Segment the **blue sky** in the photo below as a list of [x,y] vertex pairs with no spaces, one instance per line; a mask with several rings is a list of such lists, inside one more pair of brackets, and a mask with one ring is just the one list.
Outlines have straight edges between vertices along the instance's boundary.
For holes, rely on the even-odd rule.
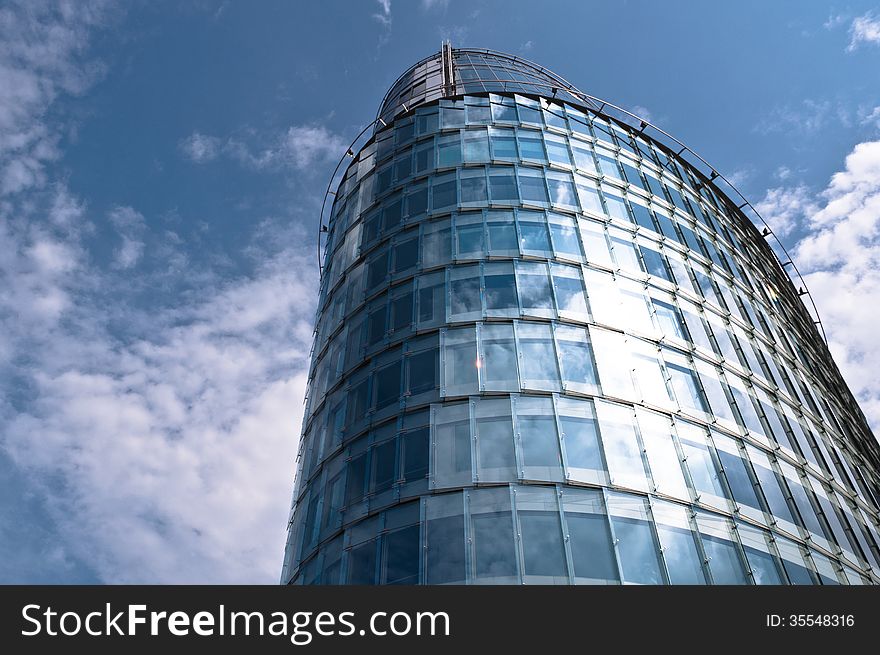
[[13,0],[0,6],[0,582],[277,582],[280,570],[316,295],[315,235],[322,188],[346,145],[373,116],[386,89],[403,70],[450,38],[455,46],[486,47],[522,55],[557,72],[584,91],[633,110],[680,138],[738,184],[780,234],[804,272],[824,320],[833,353],[876,430],[880,425],[880,349],[874,336],[880,291],[880,10],[870,3],[526,2],[499,1],[139,2]]

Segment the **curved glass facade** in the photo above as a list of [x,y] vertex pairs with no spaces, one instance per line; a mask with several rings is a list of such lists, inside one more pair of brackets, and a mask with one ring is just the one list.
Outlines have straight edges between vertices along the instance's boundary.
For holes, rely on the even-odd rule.
[[411,68],[386,95],[375,134],[354,157],[336,191],[328,229],[309,388],[282,582],[296,584],[870,584],[880,582],[880,449],[791,282],[761,234],[709,179],[661,143],[581,102],[553,74],[515,77],[522,60],[484,51],[452,50]]

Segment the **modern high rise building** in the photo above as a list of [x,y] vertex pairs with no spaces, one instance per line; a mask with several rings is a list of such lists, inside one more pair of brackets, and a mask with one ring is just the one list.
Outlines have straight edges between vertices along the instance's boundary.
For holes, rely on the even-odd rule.
[[559,76],[518,56],[446,45],[405,72],[386,95],[371,130],[353,145],[330,193],[333,205],[323,230],[323,267],[308,394],[282,582],[294,584],[867,584],[880,582],[880,448],[837,368],[797,285],[768,244],[769,230],[754,226],[751,207],[703,159],[649,123],[579,91]]

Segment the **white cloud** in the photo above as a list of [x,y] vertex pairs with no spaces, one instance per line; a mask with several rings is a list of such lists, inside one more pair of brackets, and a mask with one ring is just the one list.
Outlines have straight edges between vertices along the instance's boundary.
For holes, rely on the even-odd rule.
[[817,133],[827,125],[829,121],[835,118],[842,124],[846,125],[849,121],[849,116],[844,106],[825,100],[806,99],[798,106],[782,106],[773,108],[763,120],[756,125],[755,131],[762,134],[768,134],[776,132],[784,132],[808,136]]
[[851,39],[847,49],[848,52],[852,52],[858,48],[861,44],[880,44],[880,18],[877,18],[873,13],[869,12],[854,19],[850,27],[850,35]]
[[391,11],[391,0],[377,0],[379,7],[379,12],[373,14],[373,18],[386,28],[390,28],[392,22]]
[[219,155],[222,142],[219,138],[202,134],[197,131],[179,142],[179,148],[184,155],[195,163],[204,163],[214,160]]
[[844,169],[834,174],[825,189],[812,197],[804,187],[771,190],[757,208],[763,213],[762,204],[776,207],[782,214],[780,221],[801,225],[803,235],[791,250],[816,303],[829,339],[829,346],[850,387],[858,399],[876,433],[880,431],[880,390],[877,373],[880,356],[880,342],[877,338],[877,308],[880,304],[880,141],[859,143],[846,158]]
[[181,141],[180,148],[185,156],[197,163],[205,163],[224,155],[247,167],[258,170],[279,170],[287,168],[297,171],[305,171],[341,158],[347,150],[348,145],[341,136],[318,124],[292,125],[286,130],[268,138],[268,143],[258,144],[267,139],[250,132],[224,139],[195,133]]
[[631,108],[631,112],[636,116],[643,119],[649,123],[653,123],[653,116],[651,111],[647,108],[640,105],[636,105]]
[[823,27],[827,30],[833,29],[841,25],[846,22],[847,16],[843,14],[831,14],[827,20],[823,23]]
[[421,4],[422,4],[423,9],[428,10],[436,9],[440,9],[444,11],[448,8],[449,0],[422,0]]
[[81,94],[103,73],[103,67],[95,62],[82,61],[78,56],[88,41],[90,30],[107,19],[108,3],[100,0],[79,2],[75,5],[22,1],[5,3],[0,12],[0,194],[14,194],[46,183],[44,166],[59,156],[57,145],[60,133],[57,124],[50,125],[46,120],[46,111],[60,93]]
[[114,251],[114,267],[120,269],[129,269],[136,265],[142,257],[145,245],[142,237],[146,228],[143,215],[130,207],[117,206],[109,214],[109,219],[116,229],[121,239],[121,245]]
[[[811,215],[818,210],[812,193],[806,185],[802,184],[794,187],[779,187],[768,190],[762,200],[755,205],[756,209],[779,238],[783,238],[789,234],[797,227],[802,217]],[[785,179],[789,175],[785,175],[780,179]]]
[[[181,236],[167,231],[161,249],[145,250],[146,220],[134,207],[115,206],[106,216],[119,241],[112,268],[101,268],[89,248],[94,230],[87,203],[54,179],[51,164],[58,156],[60,97],[83,92],[103,68],[86,57],[89,38],[105,14],[104,4],[27,2],[0,8],[0,193],[0,325],[0,447],[44,494],[51,518],[52,562],[83,560],[105,582],[277,582],[281,564],[314,311],[316,272],[310,235],[288,226],[286,234],[260,232],[254,251],[261,255],[254,272],[224,278],[208,264],[196,265],[180,254]],[[342,153],[341,139],[316,125],[285,131],[254,156],[257,165],[303,169]],[[189,282],[187,296],[166,295],[159,284],[168,272]],[[149,257],[159,271],[132,277],[129,268]],[[141,286],[157,290],[150,306],[143,306],[135,293]]]
[[872,126],[880,129],[880,106],[875,106],[871,108],[864,108],[859,111],[859,124],[865,126]]

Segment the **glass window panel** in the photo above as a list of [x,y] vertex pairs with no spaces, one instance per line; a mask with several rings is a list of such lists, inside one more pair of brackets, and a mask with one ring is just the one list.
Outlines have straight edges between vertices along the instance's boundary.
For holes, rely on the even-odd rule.
[[630,234],[621,230],[613,230],[611,233],[612,252],[619,268],[636,273],[641,273],[643,272],[640,260]]
[[451,235],[450,222],[447,218],[443,220],[426,223],[423,228],[422,245],[422,267],[430,267],[450,262],[451,256]]
[[460,201],[463,206],[484,206],[488,201],[488,190],[486,178],[486,173],[484,168],[467,168],[460,171],[460,176],[461,196]]
[[567,391],[575,391],[585,393],[598,393],[598,380],[592,350],[586,329],[558,324],[555,329],[555,333],[561,366],[563,373],[563,388]]
[[558,257],[582,261],[583,257],[582,255],[579,235],[575,218],[570,216],[552,213],[548,217],[548,221],[550,228],[554,251]]
[[597,157],[602,175],[609,176],[618,179],[622,179],[622,175],[619,168],[617,161],[614,157],[613,153],[602,149],[597,149]]
[[446,311],[445,302],[446,296],[445,271],[422,276],[418,280],[417,301],[418,299],[417,318],[419,330],[444,324]]
[[449,174],[437,176],[432,179],[432,209],[436,210],[451,207],[456,205],[458,201],[457,196],[457,185],[454,172]]
[[523,203],[530,203],[547,204],[549,201],[547,187],[545,182],[543,169],[523,168],[519,168],[518,171],[519,182]]
[[399,400],[401,383],[401,362],[398,361],[390,365],[377,370],[375,374],[375,386],[376,408],[377,410],[395,403]]
[[560,164],[567,166],[571,166],[571,157],[565,136],[548,133],[544,133],[544,138],[548,156],[550,162]]
[[816,567],[821,584],[834,586],[841,584],[839,571],[840,565],[834,562],[824,555],[812,549],[811,557]]
[[667,338],[677,339],[683,341],[687,339],[680,310],[670,303],[653,298],[651,300],[654,310],[654,314],[663,336]]
[[546,263],[525,263],[517,261],[516,274],[518,290],[523,313],[527,315],[549,318],[554,318],[553,297]]
[[747,508],[751,508],[763,514],[763,507],[756,493],[755,484],[748,462],[743,460],[736,441],[717,432],[713,432],[713,441],[727,481],[734,499],[746,515],[755,516],[754,513],[749,513]]
[[433,487],[438,488],[462,486],[472,483],[471,433],[469,415],[469,407],[467,402],[453,405],[433,406],[432,429],[433,427],[432,444],[433,457],[431,462]]
[[554,171],[547,171],[547,183],[549,188],[551,201],[556,206],[575,210],[579,209],[578,198],[571,173]]
[[517,433],[523,460],[524,477],[528,479],[562,481],[562,464],[552,399],[548,397],[538,397],[520,396],[515,399],[517,422]]
[[601,491],[586,489],[564,489],[562,498],[567,534],[572,556],[572,564],[577,582],[586,583],[606,583],[619,581],[619,577],[608,520],[605,514],[603,498]]
[[438,167],[442,168],[456,166],[461,163],[462,159],[461,144],[459,132],[451,133],[439,137],[437,146],[438,156]]
[[460,492],[425,498],[426,527],[425,536],[426,564],[426,584],[463,584],[466,578],[465,569],[465,558],[464,521],[462,499]]
[[[464,158],[465,162],[483,162],[489,160],[489,146],[488,135],[485,129],[479,130],[465,130],[463,133],[463,144]],[[474,106],[468,109],[476,109]]]
[[607,212],[610,217],[622,221],[629,222],[631,219],[625,202],[623,198],[611,192],[603,184],[602,188]]
[[648,274],[671,282],[672,278],[666,263],[665,258],[661,253],[642,244],[640,248],[643,260]]
[[745,553],[754,582],[758,585],[781,585],[786,583],[780,562],[772,552],[770,544],[770,533],[744,523],[738,523],[737,531]]
[[695,490],[698,501],[716,507],[727,509],[726,494],[712,446],[706,440],[707,435],[704,429],[692,424],[676,421],[676,428],[685,462],[686,467]]
[[520,246],[523,253],[549,257],[552,253],[551,242],[545,215],[541,212],[522,211],[518,212],[518,224],[520,236]]
[[454,216],[455,232],[456,258],[482,258],[484,250],[484,236],[482,214],[473,212]]
[[516,464],[512,422],[509,397],[495,399],[480,398],[475,401],[474,411],[476,426],[476,444],[478,460],[477,482],[497,482],[510,481],[516,478]]
[[579,220],[580,231],[586,257],[588,263],[594,266],[600,266],[608,268],[613,268],[613,264],[604,226],[601,224],[591,220]]
[[635,221],[638,225],[646,229],[654,232],[658,231],[653,219],[653,215],[650,209],[643,205],[635,201],[631,197],[631,201],[630,205],[632,210]]
[[443,368],[444,375],[442,383],[441,395],[451,396],[460,395],[466,395],[478,392],[477,381],[478,363],[477,359],[475,331],[473,327],[446,330],[441,336],[443,353],[442,358],[444,363]]
[[433,170],[434,158],[434,143],[432,138],[416,146],[414,156],[414,170],[417,175],[425,173]]
[[631,363],[633,367],[633,377],[636,383],[638,394],[642,402],[673,411],[676,407],[670,396],[666,381],[666,378],[659,361],[657,348],[653,344],[633,339]]
[[367,479],[367,454],[363,453],[349,461],[347,467],[345,499],[346,497],[346,505],[349,506],[357,502],[364,496]]
[[698,416],[708,413],[708,406],[699,384],[695,373],[688,366],[673,362],[667,356],[666,361],[666,367],[675,396],[682,410],[694,413]]
[[372,346],[380,342],[384,337],[386,333],[386,324],[387,312],[384,301],[384,294],[381,300],[380,307],[370,313],[367,320],[368,330],[368,336],[367,345]]
[[746,448],[772,516],[777,521],[782,521],[780,527],[790,532],[794,530],[795,520],[790,510],[782,484],[772,468],[769,457],[761,451],[747,444]]
[[526,99],[518,97],[517,109],[519,116],[519,120],[524,123],[531,123],[543,126],[542,113],[539,109],[520,104]]
[[671,584],[682,585],[703,585],[707,583],[703,566],[703,560],[698,547],[698,539],[691,527],[687,509],[683,506],[661,501],[652,502],[652,508],[664,560]]
[[793,585],[811,585],[818,584],[818,580],[809,563],[808,552],[803,546],[783,537],[777,536],[776,542],[789,583]]
[[550,325],[534,323],[516,323],[518,343],[520,348],[519,359],[523,388],[530,389],[552,391],[560,391],[560,382],[556,355]]
[[352,549],[349,554],[348,569],[348,584],[355,585],[371,585],[375,584],[377,561],[377,542],[373,540]]
[[592,148],[589,143],[573,138],[570,141],[571,146],[576,168],[594,175],[598,174]]
[[707,557],[714,584],[719,585],[742,585],[749,584],[749,580],[739,552],[738,545],[734,543],[730,528],[729,521],[721,517],[698,511],[696,519],[700,530],[703,547]]
[[414,525],[388,533],[383,539],[383,557],[384,567],[382,583],[387,584],[417,584],[419,577],[419,562],[421,553],[420,544],[420,525]]
[[398,195],[387,202],[382,211],[382,228],[385,233],[390,232],[400,224],[403,218],[403,202],[400,196]]
[[411,218],[416,217],[426,212],[428,207],[428,188],[426,184],[420,184],[422,185],[412,186],[406,196],[407,206],[407,216]]
[[508,324],[494,324],[486,323],[481,328],[482,370],[485,391],[518,391],[520,387],[517,370],[517,360],[513,326]]
[[588,321],[588,314],[586,298],[580,268],[572,266],[565,266],[551,263],[551,272],[553,280],[553,285],[557,301],[559,317],[566,318],[582,322]]
[[605,214],[604,207],[596,184],[587,178],[579,175],[575,176],[576,186],[580,206],[584,212],[592,213],[601,216]]
[[402,437],[403,477],[407,482],[422,479],[427,476],[429,468],[429,428],[425,427],[406,432]]
[[396,479],[396,440],[392,438],[380,444],[374,446],[371,457],[372,475],[371,483],[370,487],[372,492],[377,492],[390,488]]
[[551,488],[538,488],[521,487],[517,489],[516,504],[522,544],[524,575],[558,578],[567,578],[567,570],[560,519],[555,489]]
[[490,128],[489,133],[493,159],[506,159],[513,160],[518,159],[518,153],[515,135],[513,129],[499,128]]
[[484,267],[484,298],[487,316],[500,317],[515,317],[519,315],[519,306],[513,266],[512,262],[498,262],[496,263],[487,263]]
[[[636,400],[631,374],[632,366],[630,359],[630,348],[624,335],[591,326],[590,333],[599,378],[604,395],[632,400]],[[597,308],[598,304],[593,302],[592,306]]]
[[535,160],[545,162],[546,158],[541,131],[529,130],[518,130],[517,135],[521,157],[525,160]]
[[438,355],[438,348],[431,349],[409,355],[406,359],[408,368],[408,391],[411,396],[422,393],[438,388],[439,384]]
[[478,319],[482,316],[482,311],[480,289],[480,269],[478,265],[471,266],[459,266],[449,269],[449,321],[466,321]]
[[509,584],[516,582],[518,575],[514,530],[509,491],[508,487],[480,489],[468,492],[473,548],[473,558],[474,578],[478,583]]
[[368,268],[368,272],[367,285],[370,290],[381,284],[385,281],[388,272],[389,256],[387,250],[382,252],[371,261]]
[[504,167],[496,166],[489,169],[489,175],[490,195],[492,203],[515,203],[519,201],[519,194],[515,176],[515,169],[512,167]]
[[572,480],[585,481],[606,482],[606,469],[592,401],[571,399],[559,397],[557,403],[557,408],[564,447],[568,478]]
[[667,416],[637,408],[637,421],[651,471],[655,490],[661,493],[678,498],[689,500],[690,496],[682,470],[681,460],[675,445],[672,422]]
[[391,325],[392,331],[400,331],[410,327],[412,323],[413,313],[413,296],[411,288],[411,284],[407,284],[405,289],[399,289],[390,304],[391,318]]
[[646,502],[643,498],[620,493],[609,493],[607,500],[623,581],[636,584],[665,584],[660,561],[659,549],[652,524],[648,517]]
[[596,400],[596,412],[612,483],[616,485],[646,491],[650,488],[642,454],[642,449],[635,429],[633,411],[628,407]]
[[398,242],[394,248],[394,271],[400,272],[413,267],[417,264],[419,251],[419,241],[417,231],[416,232],[414,238],[406,238],[409,234],[403,237],[405,239]]
[[489,211],[486,216],[490,256],[517,256],[519,253],[518,240],[513,213],[509,211]]
[[708,399],[709,405],[716,419],[727,421],[727,423],[732,429],[736,429],[737,424],[727,395],[725,391],[725,385],[720,378],[720,371],[714,367],[697,361],[697,370],[699,374],[701,385]]

